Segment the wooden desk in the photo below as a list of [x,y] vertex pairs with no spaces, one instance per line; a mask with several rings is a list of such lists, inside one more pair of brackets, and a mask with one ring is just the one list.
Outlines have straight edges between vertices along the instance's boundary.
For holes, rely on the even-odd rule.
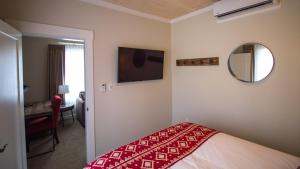
[[[52,114],[51,101],[46,101],[42,102],[37,102],[33,103],[29,106],[25,106],[24,108],[25,116],[25,120],[29,120],[34,118],[46,116],[51,116]],[[63,126],[64,126],[64,122],[63,113],[67,111],[71,111],[73,120],[74,123],[74,116],[73,114],[74,104],[68,104],[66,105],[61,105],[60,108],[61,121]]]
[[24,108],[25,120],[28,120],[34,118],[45,116],[51,116],[52,114],[51,101],[45,101],[43,102],[36,102],[32,104],[29,106],[25,106]]

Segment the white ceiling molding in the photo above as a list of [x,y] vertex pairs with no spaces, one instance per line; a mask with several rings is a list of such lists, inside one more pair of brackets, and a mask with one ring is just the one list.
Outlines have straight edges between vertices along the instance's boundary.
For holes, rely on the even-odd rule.
[[197,10],[182,16],[176,18],[171,20],[170,21],[171,24],[187,19],[194,16],[208,12],[213,10],[213,5],[211,5],[204,8],[200,9]]
[[133,15],[142,17],[158,21],[166,23],[170,23],[170,20],[168,19],[153,15],[141,12],[134,10],[121,6],[106,2],[105,2],[101,0],[80,0],[80,1],[88,3],[99,6],[108,8],[119,11],[131,14]]
[[[171,24],[176,23],[180,21],[185,20],[194,16],[202,14],[213,10],[213,4],[204,8],[199,9],[195,11],[191,12],[187,14],[173,19],[169,19],[146,13],[131,9],[118,5],[113,4],[102,0],[80,0],[80,1],[94,5],[103,7],[115,10],[122,12],[131,14],[137,16],[146,18],[166,23],[170,23]],[[260,10],[253,12],[253,10],[249,10],[248,12],[242,12],[239,14],[233,15],[229,17],[224,17],[224,19],[217,19],[217,23],[220,23],[247,16],[267,11],[277,9],[281,7],[281,3],[277,3],[280,5],[277,5],[270,7],[266,9]],[[263,8],[262,6],[260,9]]]

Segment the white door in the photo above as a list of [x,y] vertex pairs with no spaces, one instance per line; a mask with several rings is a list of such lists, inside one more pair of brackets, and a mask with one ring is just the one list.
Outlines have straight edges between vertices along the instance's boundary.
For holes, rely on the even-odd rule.
[[[23,105],[23,93],[22,74],[22,69],[21,62],[22,64],[21,49],[21,34],[16,30],[1,20],[0,21],[0,151],[0,168],[15,169],[21,169],[26,168],[26,154],[24,150],[24,131],[24,113],[22,109]],[[5,144],[6,146],[4,150]]]

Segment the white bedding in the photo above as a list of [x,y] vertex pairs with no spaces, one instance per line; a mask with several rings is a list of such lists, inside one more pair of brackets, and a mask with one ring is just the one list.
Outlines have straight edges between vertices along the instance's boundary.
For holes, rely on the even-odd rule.
[[209,139],[204,143],[196,150],[191,154],[178,162],[171,167],[171,169],[297,169],[300,165],[300,158],[272,149],[263,146],[235,137],[222,133],[218,133]]

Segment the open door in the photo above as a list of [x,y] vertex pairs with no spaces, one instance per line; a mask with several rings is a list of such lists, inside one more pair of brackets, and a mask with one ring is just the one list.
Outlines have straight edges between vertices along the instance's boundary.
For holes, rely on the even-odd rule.
[[0,21],[0,89],[0,168],[19,169],[27,169],[26,161],[26,157],[24,127],[23,93],[22,67],[21,42],[21,33],[12,27],[1,20]]

